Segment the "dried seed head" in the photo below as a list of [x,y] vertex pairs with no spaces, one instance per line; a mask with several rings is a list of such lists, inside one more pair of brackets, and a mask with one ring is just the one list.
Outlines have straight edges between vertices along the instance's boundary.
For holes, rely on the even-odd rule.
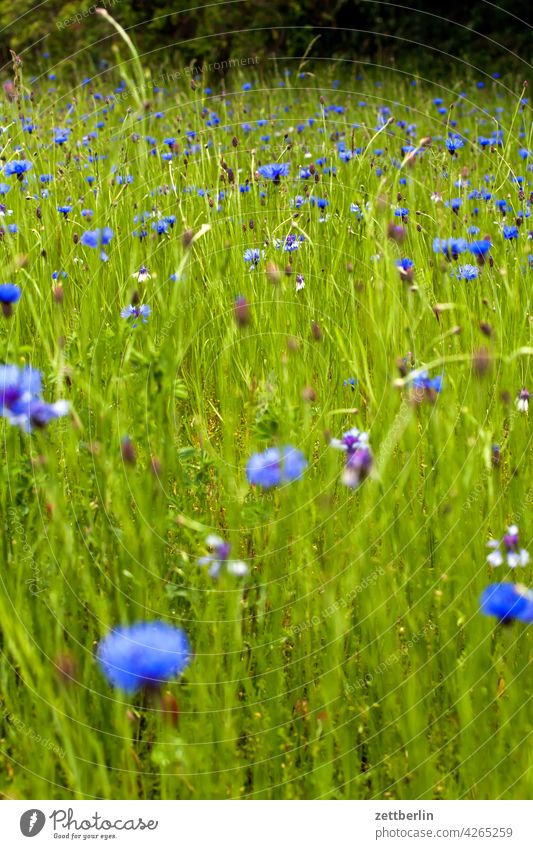
[[277,264],[269,260],[266,265],[266,272],[267,276],[271,283],[275,284],[279,284],[281,280],[281,273],[279,268]]
[[123,438],[121,445],[121,452],[124,462],[130,465],[135,465],[136,461],[136,453],[135,448],[130,438],[127,436]]
[[315,341],[321,341],[322,339],[322,333],[320,328],[317,322],[313,321],[311,325],[311,333]]

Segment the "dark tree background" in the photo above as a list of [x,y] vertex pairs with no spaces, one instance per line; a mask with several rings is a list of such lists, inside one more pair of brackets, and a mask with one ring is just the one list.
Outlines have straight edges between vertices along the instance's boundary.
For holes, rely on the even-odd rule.
[[302,56],[315,35],[320,35],[309,55],[316,57],[342,56],[403,67],[441,64],[448,68],[456,56],[486,71],[517,67],[524,75],[531,59],[531,0],[501,0],[497,3],[486,0],[411,0],[384,2],[377,0],[195,0],[149,0],[84,0],[80,1],[46,0],[39,5],[33,0],[0,0],[0,58],[6,66],[10,60],[9,49],[16,50],[30,67],[48,52],[53,60],[66,60],[88,66],[103,57],[109,58],[120,39],[109,24],[93,11],[96,5],[104,5],[128,32],[143,57],[143,63],[151,66],[180,67],[194,59],[198,64],[221,61],[230,57],[259,56],[263,59]]

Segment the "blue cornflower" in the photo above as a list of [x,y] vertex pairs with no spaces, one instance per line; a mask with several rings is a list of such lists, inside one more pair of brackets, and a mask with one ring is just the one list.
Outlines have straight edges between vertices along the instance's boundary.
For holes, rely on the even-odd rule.
[[288,176],[290,167],[288,163],[274,163],[258,167],[258,172],[264,179],[271,180],[276,183],[280,182],[280,177],[284,176]]
[[491,247],[491,243],[490,239],[480,239],[472,242],[468,244],[466,249],[473,255],[477,257],[482,257],[489,251]]
[[457,136],[453,136],[445,140],[445,144],[447,149],[452,156],[456,151],[464,146],[465,142],[462,138]]
[[428,396],[431,400],[435,400],[435,395],[441,392],[442,386],[442,374],[430,379],[428,371],[422,371],[413,377],[412,384],[417,394],[419,393]]
[[20,371],[18,367],[12,365],[0,365],[0,404],[1,414],[5,416],[7,411],[16,403],[24,400],[28,400],[32,397],[40,395],[42,389],[41,376],[40,372],[30,367],[26,367]]
[[467,265],[459,266],[457,274],[457,279],[462,280],[472,280],[477,278],[479,274],[479,267],[469,264],[465,264]]
[[[85,246],[93,248],[102,248],[110,242],[114,234],[112,229],[108,227],[104,227],[103,229],[97,229],[93,231],[86,231],[83,233],[80,242]],[[101,249],[100,257],[103,261],[107,261],[108,257],[105,252]]]
[[224,565],[228,573],[238,577],[242,577],[247,574],[248,568],[245,562],[230,559],[231,545],[217,535],[211,534],[206,539],[206,545],[212,552],[208,555],[198,559],[198,565],[205,566],[209,566],[208,574],[214,579],[218,577]]
[[396,267],[397,267],[401,277],[409,281],[413,280],[414,270],[414,262],[409,258],[403,258],[396,261]]
[[21,297],[21,290],[19,286],[11,283],[4,284],[0,284],[0,302],[4,316],[9,317],[12,315],[13,304],[17,303]]
[[302,235],[298,236],[294,234],[289,234],[282,240],[276,238],[275,245],[277,249],[283,248],[284,251],[289,252],[293,252],[298,249],[300,244],[306,238]]
[[260,486],[267,489],[285,482],[289,482],[300,478],[308,464],[302,452],[289,445],[281,449],[275,448],[270,448],[261,453],[253,454],[247,463],[246,472],[247,478],[250,484]]
[[156,688],[182,673],[190,661],[190,649],[186,634],[180,629],[160,621],[147,623],[142,622],[129,626],[116,627],[99,644],[97,655],[100,666],[110,684],[129,693],[134,693],[143,687]]
[[435,238],[433,242],[433,250],[436,254],[441,252],[448,258],[456,259],[460,253],[464,252],[467,248],[467,242],[465,238],[453,239],[455,238],[443,239]]
[[68,139],[70,134],[70,129],[55,129],[54,132],[54,141],[57,145],[61,145],[65,143]]
[[11,187],[9,184],[5,183],[0,183],[0,194],[4,196],[10,191]]
[[51,420],[66,415],[69,409],[67,401],[60,401],[50,404],[41,399],[42,384],[40,372],[30,367],[19,370],[15,365],[2,365],[0,369],[0,414],[7,419],[13,425],[17,425],[27,432],[31,432],[34,427],[43,428]]
[[33,164],[26,160],[14,160],[5,164],[4,171],[6,177],[16,175],[20,179],[22,179],[22,175],[32,168]]
[[246,249],[243,255],[244,263],[250,263],[252,267],[256,267],[259,262],[261,258],[261,254],[260,250],[256,248]]
[[61,214],[62,214],[66,217],[72,210],[72,205],[61,205],[57,207],[57,211]]
[[519,233],[518,227],[513,225],[514,226],[503,226],[503,235],[506,240],[518,239]]
[[147,305],[136,306],[130,305],[121,310],[121,317],[127,320],[136,319],[132,325],[132,329],[137,326],[137,319],[141,318],[143,324],[147,324],[148,317],[151,313],[151,308]]
[[518,620],[527,623],[533,623],[533,592],[524,586],[507,582],[490,584],[482,594],[480,600],[480,608],[485,615],[497,617],[501,623],[509,623],[513,620]]
[[29,433],[35,428],[42,429],[51,421],[69,414],[69,405],[67,401],[62,400],[52,403],[48,403],[40,398],[31,398],[28,400],[14,403],[6,416],[11,424],[19,426],[23,430]]
[[80,241],[83,245],[94,248],[103,245],[107,245],[113,237],[113,231],[108,227],[91,231],[86,231],[83,233]]

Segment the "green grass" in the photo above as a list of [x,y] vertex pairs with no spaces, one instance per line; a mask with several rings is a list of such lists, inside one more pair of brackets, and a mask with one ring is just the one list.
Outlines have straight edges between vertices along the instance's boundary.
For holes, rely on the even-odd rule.
[[[74,414],[28,436],[3,421],[0,709],[1,791],[6,798],[312,798],[447,799],[527,798],[531,709],[531,630],[519,622],[504,628],[479,613],[479,595],[489,582],[517,578],[504,567],[495,572],[486,564],[486,541],[517,521],[526,548],[532,537],[531,420],[516,410],[514,397],[531,380],[531,283],[526,222],[517,241],[504,241],[495,202],[468,200],[469,190],[485,187],[514,206],[505,223],[527,208],[531,175],[517,150],[532,147],[530,109],[519,110],[520,88],[505,80],[476,90],[475,79],[411,86],[405,74],[352,77],[331,90],[339,70],[323,64],[303,80],[294,73],[282,89],[272,72],[243,94],[241,77],[229,77],[224,100],[181,83],[172,95],[155,94],[140,120],[134,97],[119,97],[113,110],[90,98],[89,89],[41,80],[20,111],[39,128],[23,134],[16,104],[4,103],[2,156],[11,161],[19,144],[34,164],[26,189],[13,178],[5,202],[20,230],[0,241],[4,276],[24,289],[13,317],[0,323],[2,361],[41,368],[47,400],[68,398]],[[171,724],[154,696],[128,697],[109,687],[94,658],[98,641],[116,624],[159,618],[185,628],[195,655],[183,678],[164,689],[179,702],[179,725]],[[285,442],[299,446],[310,462],[302,481],[264,493],[247,485],[244,466],[251,453]],[[431,250],[434,237],[466,236],[473,223],[493,238],[493,266],[485,265],[478,280],[460,281],[449,272],[472,257],[449,263]],[[327,442],[353,426],[369,430],[377,472],[354,493],[341,483],[342,457]],[[198,564],[209,531],[226,537],[251,569],[243,581],[225,575],[215,584]],[[412,404],[409,386],[398,387],[396,360],[411,351],[415,366],[445,376],[437,403]],[[408,128],[391,125],[374,138],[379,105],[434,142],[414,166],[398,168]],[[145,137],[183,136],[196,129],[200,148],[184,165],[183,148],[170,165],[151,155]],[[88,228],[112,227],[108,264],[73,239]],[[153,310],[148,325],[132,330],[119,315],[136,289]],[[252,179],[259,162],[290,161],[292,174],[277,186]],[[337,172],[294,184],[299,168],[325,155]],[[471,141],[453,159],[442,146],[452,118]],[[397,206],[410,208],[402,247],[386,237]],[[290,200],[304,192],[329,199],[326,222],[309,202],[296,211]],[[52,128],[66,126],[65,108],[76,97],[69,140],[62,148],[52,145]],[[491,134],[499,106],[505,145],[490,151],[475,140]],[[246,328],[236,325],[232,307],[237,294],[249,299],[252,321]],[[306,237],[294,255],[277,250],[273,242],[292,232]],[[394,262],[402,256],[415,260],[414,288],[401,280]],[[159,214],[177,216],[169,235],[157,236],[150,226]],[[152,210],[145,241],[132,236],[134,216]],[[335,150],[340,137],[364,153],[344,164]],[[247,247],[266,251],[254,272],[242,260]],[[124,461],[120,442],[128,434],[136,450],[135,464]],[[211,225],[188,249],[183,246],[182,232]],[[35,199],[43,173],[54,174],[48,198]],[[66,270],[61,304],[53,298],[55,271]],[[471,357],[484,346],[491,362],[483,375]],[[275,286],[264,271],[269,260],[281,266],[281,282]],[[104,75],[93,88],[111,94],[119,79]],[[235,174],[235,186],[222,181],[221,155]],[[141,284],[131,277],[144,262],[153,278]],[[208,129],[202,108],[219,113],[220,126]],[[241,125],[261,118],[270,124],[247,135]],[[455,108],[442,117],[432,102],[437,95]],[[76,144],[102,120],[91,147]],[[347,112],[322,112],[319,95]],[[73,209],[65,220],[55,209],[70,197]],[[520,201],[513,175],[524,176],[525,201]],[[491,462],[492,443],[502,446],[499,468]],[[471,187],[454,186],[467,166]],[[112,168],[135,182],[114,184]],[[463,197],[458,215],[443,202]],[[295,274],[305,275],[305,289],[296,293]],[[92,224],[80,217],[85,206],[94,209]],[[349,211],[351,202],[363,208],[362,221]],[[531,585],[530,566],[517,579]],[[214,205],[195,191],[208,188]],[[84,178],[94,174],[95,196]],[[226,194],[217,211],[217,190]]]

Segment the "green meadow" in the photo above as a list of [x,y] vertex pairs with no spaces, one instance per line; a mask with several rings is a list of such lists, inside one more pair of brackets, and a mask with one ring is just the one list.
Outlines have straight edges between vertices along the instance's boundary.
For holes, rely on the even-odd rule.
[[[531,631],[523,621],[502,623],[480,610],[480,595],[491,582],[509,581],[531,587],[531,566],[489,565],[487,543],[515,523],[524,549],[531,547],[533,497],[530,417],[516,405],[519,392],[532,384],[531,111],[521,79],[457,75],[437,85],[419,77],[344,63],[306,62],[233,69],[224,76],[169,78],[134,59],[106,69],[54,68],[55,79],[25,69],[2,99],[1,280],[21,287],[21,299],[0,322],[1,363],[40,369],[45,401],[68,400],[70,413],[26,433],[5,415],[0,421],[2,446],[0,628],[0,791],[6,799],[516,799],[531,793]],[[129,694],[111,686],[97,661],[98,644],[114,626],[156,619],[183,629],[192,647],[188,668],[160,689]],[[302,452],[308,464],[300,479],[267,489],[248,483],[245,466],[253,454],[288,444]],[[356,488],[342,482],[346,457],[329,443],[353,428],[368,432],[374,466]],[[202,564],[208,534],[219,535],[248,569],[240,578],[224,568],[215,579]],[[485,257],[435,248],[434,239],[479,240],[491,240]],[[83,233],[101,228],[114,233],[103,249],[84,244]],[[257,169],[272,163],[289,165],[288,174],[269,181]],[[128,305],[151,307],[145,323],[120,316]],[[31,161],[25,174],[5,176],[8,162]],[[443,380],[440,390],[419,388],[424,373]],[[445,140],[462,139],[450,153]],[[402,274],[396,262],[413,260]]]

